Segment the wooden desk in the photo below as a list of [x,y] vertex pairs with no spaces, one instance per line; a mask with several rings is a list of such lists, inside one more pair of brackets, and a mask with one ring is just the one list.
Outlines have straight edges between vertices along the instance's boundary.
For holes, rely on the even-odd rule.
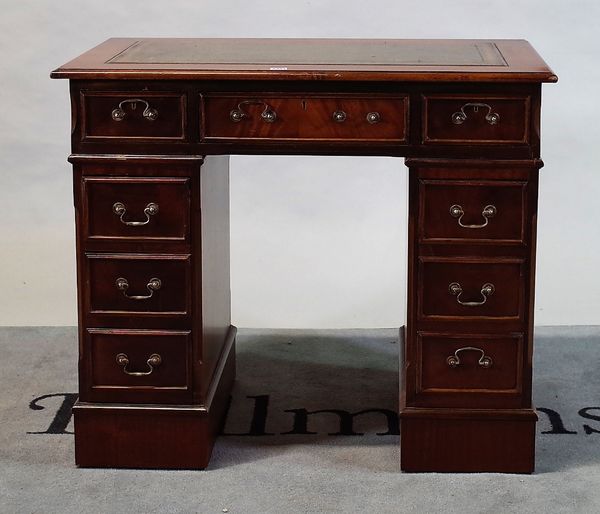
[[331,40],[111,39],[51,73],[53,78],[70,78],[72,114],[72,156],[77,234],[80,398],[74,410],[77,465],[97,467],[205,468],[223,419],[235,372],[235,329],[230,323],[228,154],[307,154],[404,156],[409,169],[408,264],[408,306],[405,342],[400,364],[401,468],[408,471],[477,471],[530,472],[534,469],[535,415],[531,401],[533,308],[538,174],[540,167],[540,95],[542,82],[557,82],[554,74],[525,40]]

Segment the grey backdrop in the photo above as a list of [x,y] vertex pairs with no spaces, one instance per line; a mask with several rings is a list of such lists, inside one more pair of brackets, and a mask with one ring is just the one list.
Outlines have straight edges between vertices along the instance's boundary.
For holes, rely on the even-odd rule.
[[[66,81],[50,81],[48,71],[111,36],[300,37],[408,38],[431,37],[528,38],[560,77],[560,83],[543,88],[543,157],[547,164],[541,175],[536,313],[537,324],[599,324],[600,280],[597,271],[600,234],[596,202],[600,192],[597,137],[600,111],[596,94],[600,84],[597,29],[600,5],[596,0],[563,1],[547,0],[484,2],[473,0],[370,0],[333,0],[326,2],[279,0],[232,1],[92,1],[0,0],[0,48],[2,60],[0,91],[0,325],[70,325],[76,323],[74,237],[70,168],[66,161],[69,151],[69,105]],[[406,172],[401,158],[241,157],[231,159],[233,321],[240,326],[261,327],[372,327],[401,325],[404,314]]]

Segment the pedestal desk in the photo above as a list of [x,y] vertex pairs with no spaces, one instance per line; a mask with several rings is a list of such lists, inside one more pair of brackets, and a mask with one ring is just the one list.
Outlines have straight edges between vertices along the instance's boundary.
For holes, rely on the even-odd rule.
[[205,468],[224,418],[235,373],[235,328],[230,324],[228,154],[298,154],[405,156],[409,174],[408,221],[408,308],[400,366],[401,468],[408,471],[533,472],[536,415],[532,406],[532,341],[537,198],[540,149],[541,84],[558,80],[526,40],[111,39],[52,72],[52,78],[69,78],[72,110],[72,154],[77,240],[79,332],[79,401],[74,407],[76,463],[86,467]]

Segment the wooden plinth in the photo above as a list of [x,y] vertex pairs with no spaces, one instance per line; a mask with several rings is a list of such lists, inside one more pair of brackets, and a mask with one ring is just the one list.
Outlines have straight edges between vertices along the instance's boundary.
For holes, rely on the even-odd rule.
[[75,454],[76,464],[81,467],[179,469],[203,469],[208,465],[215,440],[223,424],[235,375],[235,330],[233,326],[210,390],[213,392],[204,405],[181,406],[177,405],[151,405],[82,403],[78,402],[73,408],[75,427]]
[[532,409],[526,409],[503,411],[488,411],[429,409],[408,408],[401,411],[401,470],[411,472],[479,472],[530,473],[534,472],[535,452],[535,424],[538,417]]

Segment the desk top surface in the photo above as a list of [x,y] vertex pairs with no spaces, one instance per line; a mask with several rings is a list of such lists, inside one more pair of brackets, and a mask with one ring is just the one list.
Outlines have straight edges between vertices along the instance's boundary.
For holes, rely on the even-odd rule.
[[557,82],[557,77],[526,40],[404,40],[380,39],[365,40],[355,39],[224,39],[112,38],[52,72],[52,78],[91,79],[177,79],[200,80],[208,79],[241,80],[328,80],[409,81],[520,82]]

